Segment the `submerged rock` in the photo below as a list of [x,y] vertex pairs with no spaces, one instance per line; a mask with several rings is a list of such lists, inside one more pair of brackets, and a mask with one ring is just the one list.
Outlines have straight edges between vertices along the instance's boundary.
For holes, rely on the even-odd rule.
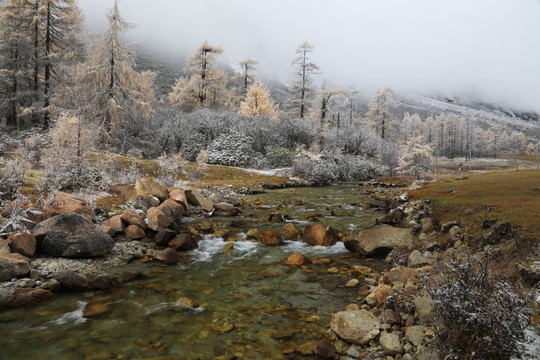
[[300,266],[304,265],[311,264],[311,260],[303,255],[301,254],[292,254],[288,256],[288,257],[281,260],[281,264],[285,265],[294,266]]
[[54,293],[48,290],[39,288],[16,288],[14,289],[8,288],[4,289],[0,289],[0,309],[17,307],[35,304],[45,301],[49,300],[54,297]]
[[197,238],[192,235],[193,234],[187,233],[177,234],[173,239],[169,241],[168,246],[173,249],[177,251],[189,251],[198,248]]
[[62,289],[67,290],[72,290],[79,291],[88,289],[91,283],[83,276],[72,271],[61,270],[52,274],[51,278],[56,280],[60,282]]
[[166,248],[158,253],[156,256],[156,259],[166,264],[176,264],[180,262],[182,260],[178,252],[171,248]]
[[281,245],[282,243],[282,238],[281,234],[275,231],[268,230],[261,232],[258,236],[258,242],[265,245]]
[[332,227],[318,223],[310,224],[305,228],[303,236],[302,241],[310,245],[331,246],[335,244],[339,241],[339,237]]
[[300,236],[300,231],[297,229],[293,223],[289,222],[284,225],[280,232],[281,235],[284,239],[294,241],[298,240],[299,234]]
[[107,234],[90,221],[79,215],[74,213],[65,213],[53,217],[37,225],[34,229],[33,233],[36,238],[39,249],[44,253],[52,256],[74,258],[103,256],[111,251],[115,244],[113,239]]

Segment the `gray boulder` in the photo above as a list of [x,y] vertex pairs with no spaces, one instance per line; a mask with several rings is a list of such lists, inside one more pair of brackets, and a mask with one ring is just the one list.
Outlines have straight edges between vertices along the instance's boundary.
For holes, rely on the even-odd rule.
[[330,324],[331,328],[338,336],[344,340],[352,343],[361,345],[366,344],[377,336],[379,335],[379,328],[381,324],[380,320],[371,313],[365,310],[354,310],[350,311],[343,311],[335,313],[332,317]]
[[362,230],[352,239],[347,242],[352,243],[354,240],[355,244],[349,244],[348,249],[355,249],[359,252],[364,253],[368,256],[377,257],[385,257],[392,250],[397,248],[408,247],[414,240],[414,235],[410,229],[399,228],[382,224],[384,225],[378,225]]
[[110,252],[114,246],[114,240],[106,233],[91,222],[83,217],[75,213],[65,213],[53,217],[37,225],[34,229],[33,234],[36,238],[39,249],[44,253],[51,256],[74,258],[81,258],[102,256]]

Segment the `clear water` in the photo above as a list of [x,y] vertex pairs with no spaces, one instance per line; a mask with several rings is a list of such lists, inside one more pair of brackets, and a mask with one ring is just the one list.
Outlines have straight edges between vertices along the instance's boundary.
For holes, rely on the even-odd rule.
[[[266,220],[269,213],[278,211],[291,216],[299,228],[305,226],[308,214],[321,213],[320,221],[331,225],[340,231],[346,232],[372,224],[376,214],[362,209],[365,196],[361,187],[346,186],[320,188],[275,190],[264,194],[245,197],[247,205],[243,213],[244,227],[234,228],[235,239],[231,250],[223,238],[210,235],[205,236],[198,249],[186,254],[186,261],[177,267],[135,263],[111,272],[133,269],[146,273],[145,279],[127,283],[112,291],[64,294],[50,302],[29,308],[0,312],[0,359],[198,359],[272,359],[295,358],[295,354],[283,354],[306,342],[321,339],[326,332],[331,314],[358,300],[365,287],[347,288],[343,285],[354,276],[327,272],[329,267],[362,264],[380,270],[387,265],[379,262],[365,262],[350,256],[341,243],[329,248],[307,246],[299,242],[288,242],[280,247],[259,246],[242,235],[250,228],[280,228],[283,224],[269,224]],[[295,269],[279,264],[280,260],[292,253],[301,253],[309,257],[330,257],[331,264],[318,263]],[[105,310],[101,316],[84,318],[84,310],[98,304]],[[176,303],[181,297],[188,297],[200,304],[199,308],[186,308]],[[216,219],[216,228],[226,230],[234,219]],[[250,206],[257,200],[260,205]]]

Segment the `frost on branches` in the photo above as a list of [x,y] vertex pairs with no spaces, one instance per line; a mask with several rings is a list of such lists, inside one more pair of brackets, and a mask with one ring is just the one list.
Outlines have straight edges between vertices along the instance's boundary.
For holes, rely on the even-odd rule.
[[395,170],[399,173],[412,176],[416,179],[426,178],[432,170],[434,161],[432,148],[429,145],[423,144],[423,139],[420,137],[414,137],[407,141],[402,148],[401,155],[399,159],[399,167]]

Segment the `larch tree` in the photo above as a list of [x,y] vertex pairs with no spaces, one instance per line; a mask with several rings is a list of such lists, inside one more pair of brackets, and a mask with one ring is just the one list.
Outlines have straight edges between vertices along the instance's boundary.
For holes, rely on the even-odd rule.
[[253,118],[257,116],[265,116],[270,120],[276,122],[277,118],[276,106],[271,99],[269,94],[265,87],[259,82],[257,82],[250,86],[245,100],[240,105],[240,115],[249,118]]
[[304,41],[296,50],[296,56],[291,63],[295,70],[295,74],[296,78],[289,88],[290,97],[288,106],[292,116],[304,119],[309,109],[308,102],[314,90],[312,83],[312,76],[318,73],[320,69],[318,65],[311,61],[311,53],[313,52],[314,46],[307,41]]
[[429,145],[425,144],[422,137],[413,137],[403,144],[401,151],[401,155],[399,159],[399,167],[395,170],[399,173],[412,176],[416,179],[420,179],[429,175],[433,168],[433,150]]
[[366,116],[367,125],[373,129],[377,135],[381,137],[381,139],[385,139],[389,137],[389,133],[392,128],[390,108],[391,108],[390,100],[394,95],[393,88],[387,87],[377,91],[374,97],[368,105],[368,112]]
[[132,26],[121,17],[118,7],[117,0],[115,5],[108,15],[109,28],[104,34],[98,36],[90,52],[89,65],[86,77],[92,85],[93,91],[99,94],[99,116],[103,121],[106,129],[112,136],[117,138],[124,132],[136,133],[142,129],[153,112],[153,106],[155,99],[152,84],[156,74],[152,72],[138,72],[133,69],[135,62],[131,46],[121,44],[119,37]]
[[224,52],[221,47],[215,46],[205,42],[198,47],[195,54],[191,55],[188,59],[186,68],[184,70],[186,77],[179,78],[168,98],[171,104],[180,106],[186,110],[192,110],[198,107],[217,104],[218,105],[225,105],[229,99],[228,92],[226,88],[228,81],[228,77],[224,70],[217,66],[217,57]]
[[344,90],[332,88],[327,89],[324,85],[323,87],[318,93],[317,100],[319,117],[319,126],[322,127],[325,123],[327,121],[327,117],[330,112],[335,112],[334,117],[337,117],[337,127],[340,127],[340,115],[338,115],[339,111],[335,111],[336,98],[345,94]]
[[253,73],[256,71],[256,67],[259,63],[257,60],[247,59],[239,63],[240,67],[240,71],[235,77],[241,84],[241,88],[243,92],[243,96],[246,97],[250,86],[255,83],[255,77]]

